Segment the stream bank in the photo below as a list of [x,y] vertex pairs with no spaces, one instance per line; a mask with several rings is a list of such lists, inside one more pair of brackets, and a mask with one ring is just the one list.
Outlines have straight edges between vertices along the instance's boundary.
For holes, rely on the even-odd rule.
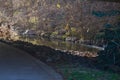
[[[105,69],[105,72],[103,69],[101,70],[100,66],[96,64],[97,62],[96,57],[79,56],[75,55],[69,54],[66,52],[64,52],[60,50],[56,50],[52,48],[42,45],[35,45],[31,43],[20,41],[4,41],[2,40],[0,41],[10,45],[25,51],[39,60],[51,66],[58,72],[62,74],[65,79],[66,80],[75,80],[73,79],[74,77],[75,79],[76,80],[79,80],[80,78],[84,80],[88,79],[85,77],[89,76],[90,78],[90,80],[93,79],[91,80],[96,80],[100,78],[101,80],[103,76],[105,76],[104,78],[108,80],[115,80],[119,80],[119,77],[116,76],[120,76],[119,75],[115,73],[115,74],[112,73],[108,71],[110,69]],[[110,77],[107,75],[111,75],[112,77],[110,79],[107,79]],[[105,75],[99,75],[103,73]],[[84,76],[79,76],[82,75]],[[113,77],[114,77],[114,79],[112,78]],[[78,72],[79,71],[81,72]],[[77,76],[74,76],[75,75]]]

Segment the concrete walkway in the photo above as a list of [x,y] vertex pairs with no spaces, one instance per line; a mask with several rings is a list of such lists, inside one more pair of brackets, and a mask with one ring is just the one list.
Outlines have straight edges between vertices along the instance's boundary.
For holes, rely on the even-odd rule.
[[17,49],[5,44],[0,42],[0,80],[62,80],[62,77],[58,74],[51,68],[49,67],[45,64],[34,58],[30,55],[25,52],[21,51],[22,50]]

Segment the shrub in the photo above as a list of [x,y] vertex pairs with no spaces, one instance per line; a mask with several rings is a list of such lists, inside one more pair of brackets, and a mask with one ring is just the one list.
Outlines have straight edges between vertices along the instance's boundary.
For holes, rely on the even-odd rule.
[[104,31],[104,39],[106,43],[105,45],[107,45],[105,48],[105,50],[100,52],[99,55],[98,59],[100,59],[98,60],[102,62],[100,63],[112,64],[119,65],[120,67],[120,57],[119,59],[120,55],[120,23],[117,24],[113,26],[107,25],[106,24]]

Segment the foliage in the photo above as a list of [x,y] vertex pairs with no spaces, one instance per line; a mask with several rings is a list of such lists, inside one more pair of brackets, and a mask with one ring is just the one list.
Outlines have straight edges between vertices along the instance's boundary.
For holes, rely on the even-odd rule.
[[58,6],[56,7],[61,8],[61,5],[59,4],[56,5]]
[[62,38],[64,40],[68,37],[65,35],[63,35]]
[[104,37],[103,37],[105,41],[107,46],[106,46],[104,51],[101,51],[99,55],[99,59],[102,63],[107,64],[112,64],[119,65],[120,67],[120,57],[119,59],[120,53],[120,23],[118,23],[113,26],[109,24],[105,25],[104,33],[105,33]]
[[92,15],[94,15],[98,17],[111,16],[120,15],[120,11],[116,10],[113,10],[104,12],[98,11],[94,11],[93,10]]
[[68,24],[66,24],[65,29],[66,31],[70,31],[71,29],[70,25]]
[[[109,21],[113,22],[117,19],[112,19],[116,17],[120,14],[118,3],[115,8],[114,6],[114,2],[112,6],[111,3],[109,5],[109,1],[107,6],[106,7],[106,2],[103,2],[102,7],[99,7],[99,4],[102,4],[98,2],[92,3],[90,1],[86,0],[85,1],[79,0],[35,0],[37,1],[31,0],[0,0],[0,22],[2,21],[6,21],[12,25],[18,25],[14,27],[18,27],[22,29],[20,30],[29,29],[35,29],[39,31],[39,30],[47,32],[53,32],[56,28],[61,29],[63,29],[67,31],[66,34],[68,36],[74,36],[80,38],[84,40],[93,39],[93,36],[102,28],[102,24],[109,20]],[[76,28],[78,30],[72,30],[72,28]],[[99,19],[98,17],[103,17]],[[109,19],[108,16],[111,16]],[[65,27],[63,26],[64,24],[65,26]],[[85,5],[88,4],[90,5]],[[109,7],[110,6],[110,9]],[[35,26],[37,27],[34,27]],[[78,31],[79,30],[81,31]]]
[[65,36],[66,35],[67,36],[71,36],[71,32],[66,32]]
[[30,17],[29,22],[32,23],[37,23],[38,19],[37,17]]
[[74,36],[79,38],[80,36],[80,34],[75,27],[71,27],[71,36]]
[[104,32],[100,32],[96,34],[95,39],[103,39],[105,35],[105,33]]
[[58,35],[58,31],[54,31],[56,32],[52,32],[51,35],[52,36],[57,36]]
[[110,73],[106,72],[93,69],[92,69],[85,67],[78,65],[80,66],[76,65],[78,66],[74,65],[75,66],[68,64],[70,65],[66,64],[68,65],[65,64],[63,67],[63,65],[59,65],[58,68],[59,69],[61,69],[59,71],[64,75],[65,79],[66,80],[119,80],[120,79],[119,75],[114,73]]
[[12,14],[15,15],[17,15],[21,13],[22,12],[16,11]]

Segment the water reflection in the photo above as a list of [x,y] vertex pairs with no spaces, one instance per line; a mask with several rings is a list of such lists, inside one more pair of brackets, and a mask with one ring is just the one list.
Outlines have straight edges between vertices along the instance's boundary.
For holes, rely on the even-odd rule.
[[19,40],[32,43],[36,45],[43,45],[48,46],[55,49],[64,50],[69,51],[73,51],[86,52],[84,51],[95,53],[99,50],[96,49],[81,45],[76,43],[77,44],[73,43],[59,40],[52,40],[44,38],[32,37],[28,37],[26,36],[22,37],[24,36],[20,37],[20,39]]

